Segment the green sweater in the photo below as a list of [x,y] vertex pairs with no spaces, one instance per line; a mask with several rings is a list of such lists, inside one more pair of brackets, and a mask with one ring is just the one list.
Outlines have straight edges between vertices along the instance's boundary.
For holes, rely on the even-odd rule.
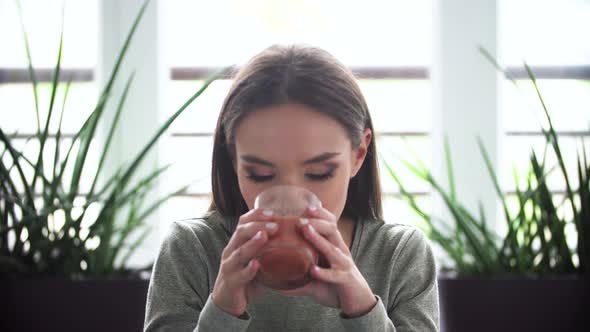
[[247,307],[247,317],[238,318],[226,313],[215,305],[210,296],[219,270],[221,254],[231,235],[221,221],[219,216],[213,215],[202,219],[195,219],[173,222],[162,243],[153,270],[148,293],[144,331],[150,332],[213,331],[278,331],[282,332],[299,331],[372,331],[423,332],[438,331],[439,313],[435,263],[429,243],[421,231],[406,225],[385,223],[381,221],[370,220],[357,222],[351,248],[352,257],[379,301],[373,309],[362,317],[345,318],[338,309],[322,306],[308,297],[288,297],[270,290]]

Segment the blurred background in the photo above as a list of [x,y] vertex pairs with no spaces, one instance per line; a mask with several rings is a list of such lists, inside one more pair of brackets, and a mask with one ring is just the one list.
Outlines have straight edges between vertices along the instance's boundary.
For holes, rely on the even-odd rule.
[[[123,94],[124,82],[132,73],[136,74],[105,168],[111,175],[139,149],[166,118],[178,109],[216,69],[240,64],[272,43],[304,43],[324,48],[354,70],[368,102],[376,129],[379,152],[396,168],[399,159],[412,160],[419,158],[436,175],[445,176],[443,136],[448,136],[455,168],[458,194],[472,208],[482,201],[489,221],[502,219],[495,193],[476,142],[480,136],[494,162],[505,193],[514,192],[513,169],[526,173],[531,148],[542,150],[545,140],[540,128],[546,124],[540,103],[523,67],[523,60],[532,67],[560,138],[565,158],[574,158],[583,136],[588,146],[590,122],[590,0],[478,0],[474,1],[392,0],[339,1],[331,0],[219,0],[215,1],[153,0],[149,5],[122,68],[121,79],[113,90],[114,97]],[[57,58],[62,17],[64,30],[61,82],[72,81],[62,127],[63,143],[72,138],[92,110],[142,1],[134,0],[21,0],[22,19],[29,38],[31,56],[39,82],[39,105],[49,104],[52,74]],[[221,104],[231,82],[227,77],[215,81],[166,132],[142,169],[143,175],[163,165],[172,165],[159,178],[158,184],[147,199],[151,201],[189,185],[175,194],[150,217],[151,232],[141,248],[134,253],[129,265],[142,266],[154,259],[160,241],[170,221],[201,216],[209,204],[212,134]],[[15,0],[0,0],[0,125],[28,155],[38,153],[38,145],[26,143],[37,130],[26,52]],[[385,169],[381,167],[386,222],[416,223],[419,219],[400,198],[399,188]],[[397,167],[401,179],[417,201],[429,211],[436,211],[440,204],[432,198],[430,186],[403,167]],[[518,87],[502,76],[479,49],[485,49],[518,80]],[[100,130],[96,147],[89,151],[90,164],[99,162],[99,147],[109,128],[108,124]],[[551,189],[564,191],[563,179],[548,179]],[[62,105],[65,90],[57,90],[56,105]],[[109,105],[107,118],[113,117],[115,105]],[[47,145],[56,144],[50,131]],[[47,114],[47,107],[41,107],[41,118]],[[82,181],[82,189],[91,185]]]
[[[418,225],[431,239],[437,260],[442,331],[587,331],[590,278],[590,85],[590,0],[182,0],[0,0],[0,299],[0,330],[5,331],[138,331],[142,329],[148,281],[155,256],[171,221],[202,216],[210,202],[210,175],[213,129],[232,78],[224,74],[207,86],[209,77],[223,68],[240,65],[271,44],[305,43],[326,49],[352,69],[367,100],[373,120],[379,154],[385,222]],[[131,43],[125,43],[137,17],[141,17]],[[184,104],[202,87],[208,87],[180,113]],[[525,68],[526,63],[536,78],[536,86]],[[555,137],[544,134],[554,127]],[[117,78],[110,81],[116,66]]]

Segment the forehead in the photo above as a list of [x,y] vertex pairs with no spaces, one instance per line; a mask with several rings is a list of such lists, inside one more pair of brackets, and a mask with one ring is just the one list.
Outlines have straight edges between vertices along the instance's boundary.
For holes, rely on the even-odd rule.
[[241,154],[255,154],[264,158],[274,159],[288,157],[305,159],[324,152],[339,152],[343,153],[351,150],[351,143],[343,126],[337,121],[331,117],[316,111],[304,105],[298,104],[284,104],[254,111],[243,119],[236,129],[235,135],[236,153]]

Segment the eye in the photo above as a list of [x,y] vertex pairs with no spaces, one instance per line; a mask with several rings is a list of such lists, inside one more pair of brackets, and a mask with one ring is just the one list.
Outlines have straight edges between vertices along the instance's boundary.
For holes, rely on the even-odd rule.
[[257,183],[269,181],[275,176],[273,175],[264,175],[264,176],[253,174],[255,173],[251,173],[247,175],[247,178],[254,182],[259,182]]
[[328,171],[320,174],[312,173],[307,173],[306,176],[309,179],[313,181],[325,181],[333,177],[334,173],[334,169],[333,168]]

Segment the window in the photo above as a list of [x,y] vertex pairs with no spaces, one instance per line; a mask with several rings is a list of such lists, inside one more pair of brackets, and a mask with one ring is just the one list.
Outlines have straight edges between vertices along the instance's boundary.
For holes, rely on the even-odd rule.
[[[378,148],[389,160],[393,154],[410,158],[402,137],[406,138],[407,144],[426,162],[430,161],[431,87],[428,72],[431,61],[431,1],[424,0],[408,2],[375,0],[362,2],[316,1],[279,1],[265,0],[250,2],[229,0],[208,2],[206,8],[199,2],[174,0],[166,2],[163,15],[166,56],[170,79],[166,84],[165,111],[173,111],[180,102],[192,94],[213,69],[234,64],[240,64],[271,44],[303,42],[326,49],[354,70],[370,107],[378,140]],[[221,105],[230,85],[230,80],[221,80],[212,84],[173,127],[159,152],[165,163],[174,162],[173,170],[167,172],[164,191],[168,192],[180,187],[190,179],[194,182],[188,190],[172,199],[163,214],[170,220],[194,217],[205,211],[210,200],[210,168],[213,132]],[[382,166],[382,178],[386,195],[384,205],[385,219],[392,222],[407,222],[416,218],[408,209],[405,203],[393,198],[398,189]],[[408,187],[423,200],[427,200],[427,188],[413,177],[403,173],[408,180]]]
[[[500,22],[500,45],[502,62],[509,67],[517,80],[517,87],[507,80],[502,81],[500,104],[502,115],[502,170],[504,187],[509,193],[514,191],[513,168],[520,176],[519,182],[522,189],[526,184],[526,173],[530,166],[529,158],[532,147],[538,158],[542,158],[546,141],[539,127],[547,128],[544,112],[533,85],[522,68],[523,59],[531,67],[538,81],[538,85],[558,136],[565,164],[573,187],[577,186],[576,156],[585,144],[586,152],[590,151],[590,45],[585,42],[590,25],[590,3],[586,1],[569,0],[565,1],[505,1],[501,1]],[[559,205],[565,196],[566,188],[562,172],[558,168],[546,178],[549,189],[561,194],[554,198],[558,213],[570,220],[573,213],[569,205]],[[568,243],[572,249],[577,241],[574,224],[567,224],[565,228]],[[547,161],[548,168],[557,165],[554,153],[550,150]],[[515,195],[510,195],[509,207],[516,211],[518,204]],[[575,264],[578,256],[574,256]]]
[[[394,155],[412,161],[412,151],[436,172],[439,165],[432,155],[443,150],[435,134],[440,129],[466,133],[463,115],[475,107],[460,94],[467,90],[486,97],[490,104],[497,99],[501,120],[496,134],[495,124],[473,123],[471,129],[484,130],[494,127],[492,141],[499,141],[500,171],[505,190],[513,191],[512,165],[522,174],[526,170],[531,144],[539,151],[545,145],[538,126],[544,121],[535,94],[522,68],[523,58],[533,68],[557,129],[569,164],[583,137],[590,152],[590,50],[585,33],[590,30],[590,2],[581,0],[552,1],[546,0],[498,1],[497,18],[483,17],[495,5],[482,0],[475,6],[459,6],[443,1],[421,0],[409,1],[371,0],[359,2],[297,0],[215,1],[168,0],[152,2],[140,26],[150,37],[159,33],[158,38],[137,37],[126,61],[149,79],[138,79],[127,104],[131,119],[142,119],[142,126],[128,120],[124,132],[133,134],[117,137],[122,155],[137,142],[145,142],[159,123],[199,88],[205,78],[217,68],[242,63],[270,44],[303,42],[325,48],[356,72],[372,113],[380,152],[390,161]],[[96,71],[101,65],[98,54],[107,59],[118,50],[120,40],[127,32],[139,3],[122,1],[77,0],[65,2],[65,26],[62,82],[73,79],[66,109],[64,132],[70,138],[91,110],[100,88],[94,80],[102,74]],[[210,164],[213,132],[222,101],[231,83],[228,78],[214,83],[181,117],[161,141],[158,158],[162,164],[173,163],[160,182],[161,195],[191,183],[190,187],[170,200],[153,223],[198,216],[207,208],[210,200]],[[15,136],[18,144],[24,144],[38,127],[17,10],[13,0],[0,0],[0,118],[2,129]],[[62,0],[20,0],[40,87],[41,120],[46,116],[50,85],[59,39]],[[472,57],[481,36],[493,36],[485,41],[495,45],[497,24],[498,58],[520,82],[518,90],[508,81],[501,82],[499,98],[478,76],[482,69]],[[389,222],[411,223],[418,219],[403,202],[396,199],[398,189],[382,166],[385,218]],[[437,206],[429,196],[429,188],[402,167],[398,170],[405,184],[424,206]],[[451,149],[460,163],[483,165],[475,146],[475,136],[472,142]],[[467,178],[467,195],[459,197],[464,201],[476,196],[493,205],[493,197],[483,194],[484,176]],[[461,80],[444,80],[445,90],[436,85],[435,73],[444,67],[452,78],[462,69],[474,75],[458,75],[483,83],[465,87]],[[433,97],[443,91],[459,91],[445,102],[445,124],[433,119]],[[148,102],[161,117],[145,116],[145,94],[156,96]],[[162,68],[166,74],[160,87],[138,85],[142,82],[158,82]],[[551,188],[564,190],[557,176],[549,179]],[[158,55],[145,62],[145,50],[155,50]],[[26,153],[35,156],[35,145],[29,142]],[[56,104],[60,109],[64,90],[60,88]],[[458,22],[481,29],[467,31]],[[443,29],[432,24],[444,17]],[[496,116],[496,109],[490,105],[491,118]],[[464,69],[463,56],[471,62]],[[445,31],[439,41],[437,30]],[[146,255],[146,261],[153,258],[153,252]],[[156,228],[163,234],[166,226]],[[440,52],[438,48],[457,52]],[[442,59],[450,55],[458,59]]]
[[[529,166],[529,158],[532,146],[538,156],[542,158],[545,139],[540,129],[542,124],[547,129],[544,113],[533,86],[523,68],[523,61],[530,65],[538,81],[538,85],[558,135],[565,161],[571,175],[577,174],[575,162],[577,153],[585,140],[586,151],[590,151],[590,46],[587,42],[587,32],[590,28],[590,3],[586,1],[571,0],[565,1],[506,1],[501,1],[499,22],[500,32],[500,55],[502,63],[508,67],[517,80],[518,89],[508,80],[502,81],[500,104],[502,115],[502,170],[504,186],[509,192],[514,190],[513,166],[521,176],[521,186],[525,186],[524,177]],[[548,186],[553,190],[565,191],[565,184],[560,171],[556,170],[547,179]],[[557,165],[553,153],[549,153],[548,166]]]
[[[94,72],[97,56],[97,17],[96,12],[97,0],[67,1],[63,14],[64,20],[64,34],[61,83],[55,103],[54,121],[49,128],[55,128],[63,102],[65,83],[71,79],[72,83],[68,96],[62,129],[64,139],[61,143],[68,147],[72,137],[92,110],[97,94],[97,88],[94,82]],[[28,138],[34,136],[37,130],[37,122],[34,98],[29,76],[27,57],[16,2],[12,0],[0,0],[0,43],[3,47],[0,57],[0,116],[3,130],[14,138],[14,143],[19,146],[26,145],[25,153],[32,160],[36,159],[39,147],[32,141],[27,143]],[[62,1],[20,0],[23,19],[28,36],[35,73],[38,81],[40,122],[43,127],[48,113],[53,72],[57,60],[62,16]],[[55,130],[50,130],[47,149],[51,151],[55,143]],[[90,153],[90,165],[97,155]],[[47,156],[51,161],[53,156]]]

